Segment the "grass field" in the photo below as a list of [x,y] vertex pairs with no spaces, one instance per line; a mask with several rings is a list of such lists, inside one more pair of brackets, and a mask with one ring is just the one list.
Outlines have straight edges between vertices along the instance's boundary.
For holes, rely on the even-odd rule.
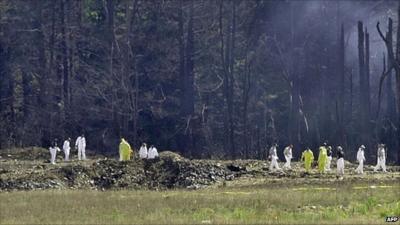
[[166,191],[108,191],[104,192],[85,190],[74,191],[68,190],[17,192],[0,193],[0,224],[7,224],[279,224],[383,224],[386,215],[400,215],[400,190],[398,183],[374,186],[354,183],[327,187],[323,186],[288,185],[284,188],[261,185],[252,186],[216,188],[193,191],[180,191],[176,190]]

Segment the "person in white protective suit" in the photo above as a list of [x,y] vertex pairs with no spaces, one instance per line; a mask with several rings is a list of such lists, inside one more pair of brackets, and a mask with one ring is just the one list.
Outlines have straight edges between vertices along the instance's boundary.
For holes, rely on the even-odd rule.
[[291,169],[291,159],[293,158],[292,156],[292,152],[293,146],[291,143],[289,146],[285,147],[284,152],[284,156],[286,161],[283,167],[283,168],[287,169]]
[[385,171],[386,173],[386,158],[385,145],[383,144],[378,144],[377,159],[377,164],[374,169],[374,172],[377,172],[381,167],[384,173]]
[[343,179],[344,173],[344,165],[345,167],[344,158],[344,152],[342,147],[340,146],[338,146],[337,149],[337,178]]
[[278,161],[277,150],[277,144],[273,144],[270,149],[269,152],[269,158],[271,161],[271,163],[269,169],[270,171],[279,170],[280,170],[280,168],[277,161]]
[[65,140],[63,144],[63,149],[65,157],[64,161],[65,159],[65,161],[69,161],[70,149],[71,149],[70,147],[70,143],[71,139],[69,138]]
[[61,151],[60,150],[59,146],[58,148],[57,140],[55,140],[53,146],[52,145],[49,149],[51,156],[50,163],[52,164],[56,164],[56,156],[57,152]]
[[148,159],[156,159],[154,158],[159,157],[158,151],[157,150],[155,146],[153,145],[151,145],[150,149],[149,147],[148,155]]
[[359,149],[358,148],[357,156],[356,158],[359,163],[359,164],[355,171],[359,174],[363,174],[363,164],[366,159],[365,158],[364,154],[365,146],[363,145],[361,145]]
[[326,163],[325,168],[326,171],[330,171],[331,170],[330,166],[331,168],[332,154],[333,156],[332,148],[333,147],[329,146],[327,148],[327,159]]
[[139,157],[142,159],[146,159],[148,156],[148,151],[146,143],[143,143],[141,147],[140,148],[139,153]]
[[75,146],[78,150],[78,160],[86,160],[85,150],[86,146],[86,140],[84,136],[84,134],[83,134],[77,138],[75,144]]

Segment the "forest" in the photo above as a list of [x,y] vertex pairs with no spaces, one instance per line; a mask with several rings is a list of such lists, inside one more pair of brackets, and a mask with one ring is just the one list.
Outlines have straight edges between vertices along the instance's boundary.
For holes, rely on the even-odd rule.
[[0,148],[35,146],[48,147],[54,139],[76,138],[79,134],[85,134],[89,151],[116,155],[121,136],[127,139],[136,150],[142,142],[156,145],[160,150],[171,150],[189,158],[264,159],[266,150],[274,143],[278,143],[280,149],[289,144],[294,144],[293,154],[297,160],[306,146],[315,149],[325,141],[332,146],[342,145],[347,159],[354,160],[359,146],[364,143],[367,163],[375,162],[377,143],[386,143],[389,163],[400,163],[400,3],[396,1],[281,1],[244,0],[0,0]]

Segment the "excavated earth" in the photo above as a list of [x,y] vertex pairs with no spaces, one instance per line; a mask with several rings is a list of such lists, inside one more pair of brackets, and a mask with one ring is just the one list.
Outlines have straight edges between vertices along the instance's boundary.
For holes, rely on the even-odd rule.
[[[160,159],[150,160],[135,159],[127,162],[122,162],[99,155],[89,154],[89,160],[83,161],[72,160],[68,162],[62,162],[62,153],[57,156],[57,165],[49,164],[49,153],[47,149],[33,147],[21,149],[0,150],[0,191],[47,189],[91,189],[98,190],[121,189],[144,189],[159,190],[177,188],[195,189],[214,186],[225,186],[230,183],[241,182],[245,185],[248,180],[262,180],[262,184],[277,185],[284,185],[289,182],[293,184],[338,184],[334,171],[321,175],[315,171],[306,175],[300,163],[294,162],[290,171],[273,172],[269,171],[269,162],[260,160],[190,160],[170,151],[160,152]],[[358,175],[354,173],[356,165],[346,161],[346,172],[345,181],[355,181],[375,184],[400,183],[400,166],[388,166],[388,173],[373,173],[373,166],[365,166],[365,175]],[[335,162],[331,162],[334,168]]]

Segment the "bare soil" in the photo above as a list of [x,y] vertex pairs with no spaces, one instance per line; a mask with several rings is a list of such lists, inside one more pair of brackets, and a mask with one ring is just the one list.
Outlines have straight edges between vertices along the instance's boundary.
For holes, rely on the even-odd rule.
[[55,166],[49,163],[49,153],[47,149],[34,147],[21,149],[4,150],[0,151],[0,191],[47,189],[83,189],[106,190],[131,189],[138,190],[159,190],[180,188],[191,189],[234,185],[245,186],[252,186],[256,185],[274,187],[279,187],[289,183],[295,185],[337,185],[354,181],[369,184],[377,184],[400,183],[400,166],[388,166],[388,173],[379,172],[374,174],[372,165],[365,165],[365,174],[359,175],[353,172],[357,165],[346,161],[345,166],[345,176],[343,180],[338,180],[335,173],[334,162],[332,162],[332,171],[320,175],[315,169],[311,174],[306,174],[300,162],[292,162],[292,170],[275,172],[269,171],[269,162],[260,160],[190,160],[170,151],[160,152],[160,159],[150,160],[133,159],[127,162],[122,162],[99,155],[89,154],[89,160],[81,161],[74,159],[68,162],[62,161],[63,153],[59,153],[57,158],[58,162]]

